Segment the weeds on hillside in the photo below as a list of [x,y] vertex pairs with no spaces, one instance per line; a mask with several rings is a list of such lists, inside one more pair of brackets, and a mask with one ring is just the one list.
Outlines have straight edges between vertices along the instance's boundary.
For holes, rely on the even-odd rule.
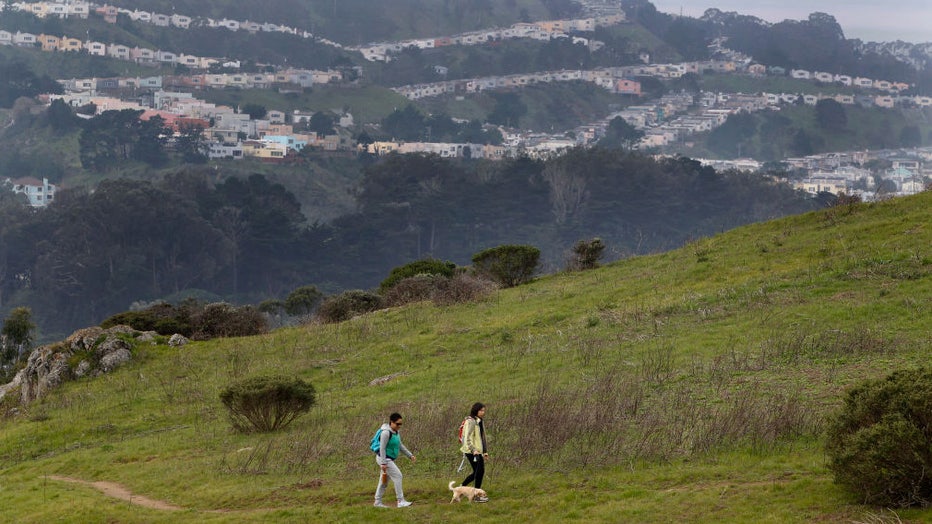
[[765,359],[788,364],[794,364],[805,361],[836,357],[887,354],[895,352],[897,348],[896,341],[883,337],[867,328],[859,328],[852,331],[834,330],[815,331],[811,332],[798,330],[778,333],[764,341],[761,349]]
[[853,524],[900,524],[903,522],[899,516],[895,511],[888,509],[883,509],[879,513],[867,512],[864,515],[863,520],[857,520],[853,521]]

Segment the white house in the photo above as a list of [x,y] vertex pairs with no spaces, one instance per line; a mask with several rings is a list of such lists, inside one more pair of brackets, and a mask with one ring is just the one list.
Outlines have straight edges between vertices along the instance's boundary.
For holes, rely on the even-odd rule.
[[111,57],[123,60],[128,60],[130,56],[130,47],[120,44],[112,44],[107,46],[107,55]]
[[17,31],[12,38],[12,43],[16,45],[26,47],[31,46],[35,46],[37,39],[36,35],[29,33],[25,33]]
[[12,187],[13,193],[25,194],[31,207],[44,207],[53,201],[56,189],[55,185],[50,183],[44,177],[42,181],[32,177],[26,177],[14,180],[8,180]]
[[87,53],[94,56],[106,56],[106,44],[102,42],[92,41],[88,41],[84,43],[84,47]]
[[188,16],[182,15],[172,14],[170,18],[171,23],[173,26],[185,29],[188,29],[192,21],[192,19]]

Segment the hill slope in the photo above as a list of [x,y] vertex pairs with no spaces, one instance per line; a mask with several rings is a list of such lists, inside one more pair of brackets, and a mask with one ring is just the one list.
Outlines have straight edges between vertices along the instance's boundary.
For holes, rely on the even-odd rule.
[[[0,466],[4,471],[5,516],[15,521],[278,522],[397,520],[428,522],[514,521],[519,522],[783,522],[864,520],[882,510],[857,505],[834,486],[824,466],[820,435],[823,415],[839,404],[843,389],[863,379],[927,363],[932,342],[927,328],[932,294],[932,191],[908,198],[831,209],[737,229],[665,254],[624,260],[594,271],[552,275],[525,286],[502,291],[483,303],[441,308],[426,304],[382,311],[341,324],[280,330],[266,336],[196,343],[179,350],[157,345],[136,348],[135,361],[110,375],[68,383],[47,398],[0,422]],[[233,379],[269,372],[299,375],[315,384],[319,404],[285,431],[265,436],[232,434],[217,395]],[[454,430],[470,403],[486,401],[492,457],[485,486],[493,501],[476,508],[448,504],[447,481],[459,479]],[[376,471],[366,445],[376,426],[393,410],[405,414],[404,441],[418,456],[417,464],[403,462],[406,494],[416,504],[404,515],[371,507]],[[147,507],[106,496],[111,484],[87,485],[77,481],[118,483],[140,500],[161,501],[166,507]],[[898,512],[903,520],[930,520],[929,511]],[[375,387],[369,381],[390,375],[395,377]]]

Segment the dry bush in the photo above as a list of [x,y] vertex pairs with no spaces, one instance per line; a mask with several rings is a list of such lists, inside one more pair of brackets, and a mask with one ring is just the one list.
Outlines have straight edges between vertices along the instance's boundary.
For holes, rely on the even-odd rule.
[[336,295],[326,297],[317,311],[317,318],[326,323],[338,323],[362,314],[377,310],[384,306],[382,297],[376,294],[361,290],[349,290]]
[[448,305],[473,302],[486,298],[499,287],[495,282],[481,277],[464,273],[460,273],[450,278],[438,275],[419,275],[403,279],[387,290],[383,296],[384,303],[389,306],[397,306],[421,301],[430,300],[439,305]]
[[486,298],[499,288],[498,284],[491,280],[477,276],[463,273],[456,275],[450,279],[432,296],[432,300],[439,305],[449,305],[459,303],[464,303],[475,302]]
[[517,465],[527,461],[558,460],[557,454],[569,446],[572,454],[567,460],[579,465],[610,463],[618,460],[620,451],[625,447],[626,428],[636,419],[645,395],[642,385],[616,369],[593,378],[579,390],[558,390],[545,383],[541,384],[526,404],[505,408],[497,427],[496,438],[512,450],[503,460]]
[[237,307],[224,303],[213,303],[207,305],[202,309],[191,316],[190,320],[193,330],[191,338],[195,340],[207,340],[217,337],[231,337],[255,335],[267,332],[268,328],[264,315],[252,306],[245,306]]
[[804,359],[811,360],[834,357],[894,353],[898,347],[896,341],[879,336],[867,328],[858,328],[852,331],[828,330],[819,332],[797,331],[780,333],[769,339],[763,344],[762,352],[766,359],[790,363],[795,363]]
[[383,293],[384,305],[391,307],[398,306],[427,300],[431,300],[436,290],[449,278],[439,275],[422,274],[402,279],[395,283]]

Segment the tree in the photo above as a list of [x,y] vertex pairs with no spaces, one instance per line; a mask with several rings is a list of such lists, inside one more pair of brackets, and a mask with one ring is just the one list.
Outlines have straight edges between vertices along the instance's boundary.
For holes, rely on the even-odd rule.
[[430,258],[415,261],[392,269],[389,275],[380,284],[379,291],[383,293],[404,279],[418,275],[439,275],[450,279],[454,274],[456,267],[456,263]]
[[139,128],[139,139],[137,145],[133,151],[133,158],[155,167],[159,167],[163,165],[168,161],[164,149],[167,140],[166,136],[171,131],[164,125],[164,121],[160,116],[156,116],[148,120],[141,122]]
[[256,120],[261,119],[266,116],[267,110],[264,106],[254,103],[246,103],[240,108],[242,113],[248,114],[252,120]]
[[817,123],[823,129],[833,131],[839,131],[844,129],[847,125],[847,115],[844,106],[838,102],[832,99],[821,99],[816,103],[815,110]]
[[918,127],[914,125],[910,125],[902,128],[899,137],[900,146],[908,148],[919,147],[922,145],[922,140],[921,133]]
[[17,99],[24,97],[31,98],[41,93],[48,93],[59,94],[63,92],[63,86],[46,75],[40,76],[33,72],[25,62],[19,60],[8,62],[0,60],[0,107],[11,107]]
[[527,245],[504,245],[479,252],[471,258],[475,269],[479,274],[487,276],[504,287],[514,287],[529,282],[538,269],[540,256],[540,249]]
[[608,147],[619,147],[623,149],[630,149],[644,136],[643,132],[637,129],[621,117],[615,117],[610,121],[605,135],[599,142],[599,146]]
[[598,261],[602,258],[606,246],[600,238],[595,238],[588,240],[580,240],[575,243],[573,247],[573,257],[569,265],[569,270],[584,270],[593,269],[599,266]]
[[384,131],[396,139],[409,140],[419,140],[425,127],[425,118],[412,103],[400,110],[396,109],[382,120],[382,127]]
[[324,295],[313,285],[299,287],[291,292],[285,300],[284,305],[285,310],[288,314],[293,316],[306,315],[312,312],[314,308],[320,301]]
[[201,164],[206,163],[208,158],[205,150],[207,145],[204,133],[204,128],[201,124],[184,122],[179,125],[178,134],[175,140],[175,147],[177,152],[181,154],[182,160],[189,163]]
[[105,111],[96,117],[83,121],[84,131],[80,137],[80,155],[81,161],[85,168],[92,168],[100,170],[107,170],[124,160],[129,159],[132,146],[137,139],[138,118],[142,111],[127,110],[117,111]]
[[794,134],[790,148],[794,155],[799,156],[805,156],[813,154],[814,150],[811,137],[802,129],[798,129],[796,133]]
[[369,133],[364,130],[356,135],[356,142],[360,145],[367,146],[375,141],[369,134]]
[[58,132],[67,132],[77,127],[78,121],[70,107],[61,99],[56,99],[50,103],[49,107],[46,111],[46,116],[48,124],[51,128]]
[[34,331],[36,327],[32,320],[32,315],[31,310],[27,307],[18,307],[13,309],[4,322],[0,335],[2,335],[2,360],[0,360],[0,364],[5,364],[14,361],[22,354],[31,347],[34,339]]
[[312,115],[308,123],[308,129],[322,136],[330,135],[334,133],[333,124],[334,126],[334,118],[326,112],[318,111]]
[[517,93],[509,92],[503,93],[491,93],[492,98],[495,100],[495,105],[492,111],[486,118],[489,123],[504,125],[508,127],[518,127],[522,117],[528,113],[528,109],[527,105],[523,103],[520,97]]
[[586,178],[563,157],[549,162],[544,169],[541,175],[543,179],[547,184],[550,190],[550,200],[554,219],[557,224],[563,224],[579,210],[587,195]]

